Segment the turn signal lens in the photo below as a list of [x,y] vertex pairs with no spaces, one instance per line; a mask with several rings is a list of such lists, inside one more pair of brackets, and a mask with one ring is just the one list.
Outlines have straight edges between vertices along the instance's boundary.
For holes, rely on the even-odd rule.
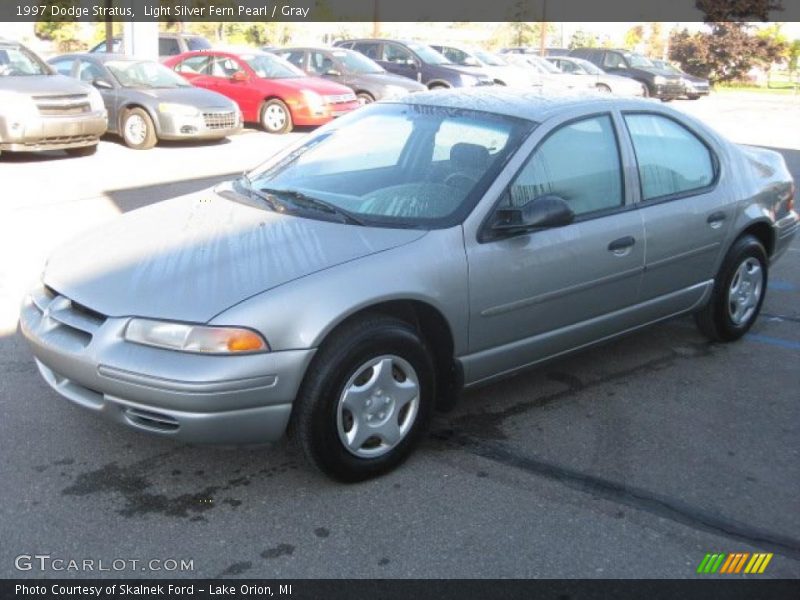
[[220,327],[193,325],[182,323],[174,323],[144,319],[132,319],[127,325],[124,335],[126,340],[140,344],[186,352],[220,354],[263,352],[269,351],[269,347],[264,338],[252,330],[234,327]]

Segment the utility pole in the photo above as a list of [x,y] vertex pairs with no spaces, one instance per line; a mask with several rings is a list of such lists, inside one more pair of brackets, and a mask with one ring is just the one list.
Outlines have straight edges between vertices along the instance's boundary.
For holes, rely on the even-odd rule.
[[541,29],[540,32],[540,56],[544,57],[546,54],[547,26],[547,21],[546,23],[547,15],[547,0],[543,0],[542,9],[542,20],[540,24]]
[[379,38],[381,29],[380,25],[379,6],[380,0],[373,0],[373,30],[372,37]]
[[[113,20],[109,15],[105,21],[105,34],[106,52],[113,52]],[[113,0],[106,0],[105,4],[107,9],[111,9],[113,4]]]

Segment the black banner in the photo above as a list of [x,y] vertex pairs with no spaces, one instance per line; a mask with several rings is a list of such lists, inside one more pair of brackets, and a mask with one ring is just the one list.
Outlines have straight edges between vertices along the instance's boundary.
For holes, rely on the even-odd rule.
[[595,600],[612,598],[616,600],[669,600],[707,600],[715,598],[730,600],[779,600],[800,598],[800,580],[717,579],[709,580],[417,580],[126,580],[0,580],[0,599],[66,600],[105,599],[151,600],[156,599],[183,600],[245,598],[274,598],[284,600],[329,600],[352,599],[398,600],[402,599],[425,600],[469,599],[492,600],[528,599],[545,600]]
[[800,0],[491,0],[432,1],[428,0],[1,0],[0,5],[0,21],[124,21],[299,22],[353,22],[370,21],[393,22],[597,22],[621,21],[678,22],[713,20],[720,21],[800,21]]

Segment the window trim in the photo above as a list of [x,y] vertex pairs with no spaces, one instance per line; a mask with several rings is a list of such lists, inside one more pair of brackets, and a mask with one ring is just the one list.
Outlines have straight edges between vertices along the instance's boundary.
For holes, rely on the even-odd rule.
[[[655,205],[713,192],[719,184],[721,173],[721,164],[717,154],[704,136],[691,126],[668,114],[650,110],[622,110],[621,115],[627,137],[630,142],[635,162],[635,169],[638,186],[638,199],[637,204],[642,207]],[[626,115],[642,115],[662,117],[675,123],[694,136],[707,150],[711,158],[712,167],[714,171],[712,181],[707,185],[678,192],[655,197],[650,199],[645,199],[643,189],[642,179],[636,147],[626,119]]]
[[[478,229],[477,239],[478,243],[489,243],[509,239],[505,236],[497,238],[491,234],[489,226],[499,204],[509,191],[511,186],[541,147],[551,136],[565,127],[577,122],[604,116],[610,121],[616,144],[618,157],[622,204],[620,206],[600,209],[577,215],[570,225],[629,211],[638,208],[636,203],[626,203],[627,195],[627,190],[625,174],[625,164],[622,154],[620,135],[612,111],[603,111],[594,113],[590,113],[565,120],[552,128],[539,140],[521,165],[510,178],[509,182],[502,190],[482,221]],[[530,231],[516,236],[530,235],[537,231]]]

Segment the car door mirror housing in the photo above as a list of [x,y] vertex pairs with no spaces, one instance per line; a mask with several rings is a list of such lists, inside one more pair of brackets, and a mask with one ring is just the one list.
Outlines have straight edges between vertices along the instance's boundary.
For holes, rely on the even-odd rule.
[[335,69],[327,69],[329,70],[325,71],[324,75],[333,77],[337,77],[342,75],[342,74],[339,70]]
[[235,82],[243,82],[248,80],[248,78],[247,74],[243,71],[237,71],[231,76],[231,80]]
[[113,89],[112,84],[106,80],[101,78],[97,78],[92,81],[92,85],[97,89],[108,90]]
[[576,216],[564,199],[556,195],[549,194],[535,198],[518,208],[500,208],[496,210],[491,230],[497,235],[509,235],[533,230],[559,227],[571,224]]

